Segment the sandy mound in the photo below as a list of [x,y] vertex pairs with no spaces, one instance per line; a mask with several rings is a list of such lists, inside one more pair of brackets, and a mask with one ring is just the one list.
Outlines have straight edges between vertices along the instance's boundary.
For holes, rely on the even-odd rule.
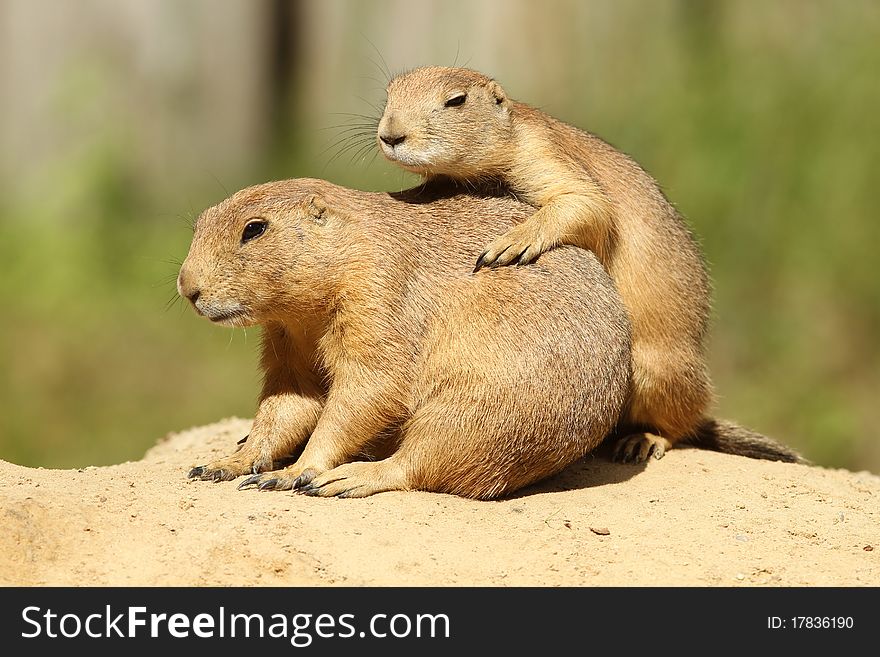
[[3,531],[0,535],[0,585],[36,585],[324,585],[880,585],[880,476],[760,461],[690,449],[675,450],[646,467],[614,465],[600,457],[589,457],[558,476],[509,500],[480,502],[429,493],[387,493],[361,500],[321,499],[276,492],[237,491],[234,484],[187,481],[187,468],[228,452],[249,429],[249,422],[236,419],[170,436],[149,451],[142,461],[82,470],[31,469],[0,462]]

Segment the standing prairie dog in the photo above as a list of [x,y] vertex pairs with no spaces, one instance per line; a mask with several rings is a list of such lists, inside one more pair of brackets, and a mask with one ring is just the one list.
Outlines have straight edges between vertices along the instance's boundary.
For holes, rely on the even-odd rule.
[[[255,485],[262,489],[300,489],[313,495],[359,497],[387,490],[418,489],[481,498],[495,498],[553,474],[595,448],[616,424],[626,399],[630,374],[629,321],[611,280],[591,252],[573,248],[555,249],[534,266],[493,271],[491,276],[472,276],[471,265],[480,245],[527,217],[530,209],[510,198],[478,197],[439,185],[398,195],[357,192],[316,180],[291,180],[248,188],[199,215],[189,253],[178,276],[178,289],[202,316],[225,326],[263,325],[264,387],[251,434],[238,453],[192,470],[189,476],[222,481],[249,474],[240,487]],[[297,461],[285,469],[272,471],[280,461],[302,450]],[[363,462],[364,454],[385,459]]]
[[676,442],[699,435],[714,395],[705,361],[704,341],[710,310],[710,285],[701,252],[686,225],[654,181],[637,163],[599,138],[553,118],[532,107],[510,99],[497,82],[480,73],[464,68],[424,67],[396,77],[387,85],[387,102],[377,130],[377,143],[387,159],[428,179],[443,176],[470,183],[491,180],[503,182],[518,198],[539,209],[532,216],[489,243],[478,259],[476,268],[530,263],[549,250],[568,243],[592,251],[612,277],[629,312],[632,325],[632,384],[622,424],[624,438],[618,443],[617,458],[642,461],[652,454],[658,459]]

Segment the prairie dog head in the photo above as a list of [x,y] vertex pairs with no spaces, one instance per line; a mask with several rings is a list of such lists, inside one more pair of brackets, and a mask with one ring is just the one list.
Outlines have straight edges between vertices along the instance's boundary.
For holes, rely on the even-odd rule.
[[177,288],[180,296],[190,301],[197,313],[220,325],[246,327],[274,320],[282,321],[293,313],[306,312],[313,307],[319,293],[321,272],[316,267],[328,217],[332,214],[320,194],[308,193],[308,185],[290,186],[286,183],[269,183],[242,190],[223,202],[204,211],[197,219],[190,249],[178,275]]
[[424,176],[444,175],[460,179],[496,175],[504,166],[503,156],[510,148],[505,146],[512,132],[510,114],[511,101],[498,83],[484,75],[466,68],[424,67],[398,76],[388,84],[386,105],[377,129],[377,144],[386,158],[408,170]]

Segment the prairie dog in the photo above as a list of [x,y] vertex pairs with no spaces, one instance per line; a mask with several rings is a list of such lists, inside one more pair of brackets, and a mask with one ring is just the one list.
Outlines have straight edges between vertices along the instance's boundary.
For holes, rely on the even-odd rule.
[[[199,215],[190,251],[179,272],[178,288],[200,314],[223,326],[263,326],[262,365],[265,381],[252,432],[238,453],[191,471],[190,476],[224,481],[248,473],[240,487],[255,485],[262,489],[300,489],[312,495],[358,497],[389,490],[418,489],[485,499],[504,495],[557,472],[596,447],[616,424],[625,403],[630,377],[629,321],[613,283],[590,251],[568,247],[553,250],[532,267],[499,269],[474,277],[471,264],[481,245],[527,217],[531,209],[510,198],[471,195],[441,183],[395,195],[357,192],[316,180],[292,180],[249,187]],[[302,450],[290,467],[272,471],[281,460]],[[366,455],[383,459],[359,462]]]
[[658,459],[677,441],[698,438],[714,397],[703,346],[710,312],[710,284],[700,249],[685,224],[654,181],[635,161],[595,136],[510,98],[497,82],[480,73],[464,68],[424,67],[396,77],[387,85],[387,102],[377,130],[377,144],[387,159],[428,179],[444,176],[468,183],[497,179],[538,211],[483,247],[475,268],[533,263],[539,256],[560,245],[573,245],[593,251],[613,280],[628,311],[632,326],[632,383],[616,455],[623,460],[642,461],[652,454]]

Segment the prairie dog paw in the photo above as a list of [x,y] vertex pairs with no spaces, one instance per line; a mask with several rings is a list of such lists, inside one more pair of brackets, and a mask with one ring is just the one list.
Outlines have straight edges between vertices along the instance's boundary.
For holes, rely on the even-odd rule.
[[205,465],[193,467],[186,476],[191,479],[200,479],[204,481],[229,481],[245,474],[252,474],[272,469],[273,465],[272,459],[252,450],[248,450],[246,444],[230,456],[215,461]]
[[662,458],[667,450],[672,447],[672,443],[663,437],[650,433],[645,432],[630,435],[621,439],[614,448],[613,460],[626,463],[638,463],[645,462],[651,455],[656,459]]
[[544,252],[553,247],[554,243],[548,240],[542,233],[540,225],[535,225],[528,222],[516,226],[490,244],[477,260],[474,271],[475,273],[484,267],[498,267],[512,264],[525,265],[534,261]]
[[320,472],[317,468],[309,467],[303,467],[295,464],[283,469],[261,473],[255,473],[240,483],[238,487],[239,490],[252,487],[262,491],[276,490],[280,491],[289,490],[297,490],[310,483]]
[[364,497],[377,493],[394,490],[408,490],[404,470],[389,460],[374,462],[357,462],[345,464],[332,469],[317,477],[301,489],[302,493],[312,496],[349,498]]

